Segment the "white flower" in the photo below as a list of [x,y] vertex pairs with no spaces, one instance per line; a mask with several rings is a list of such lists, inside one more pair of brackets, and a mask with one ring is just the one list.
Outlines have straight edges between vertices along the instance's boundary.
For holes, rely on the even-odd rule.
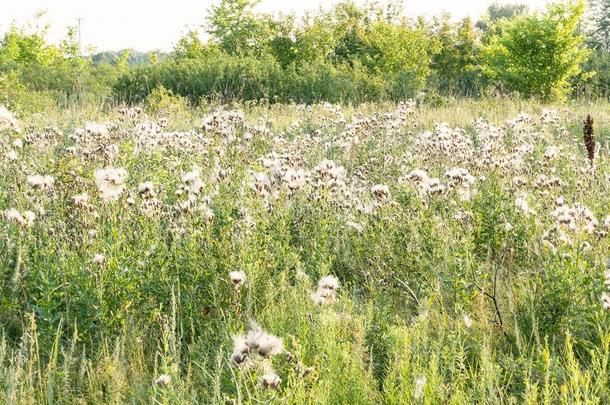
[[166,374],[161,374],[155,381],[156,386],[165,387],[169,385],[171,381],[171,377],[170,376]]
[[154,189],[153,183],[149,181],[141,183],[138,187],[138,191],[140,195],[143,195],[152,194]]
[[14,150],[10,149],[5,155],[5,156],[7,160],[12,162],[17,160],[18,158],[18,153]]
[[423,394],[423,391],[426,384],[426,377],[424,376],[420,376],[422,377],[417,378],[415,382],[415,385],[413,393],[414,399],[418,400],[418,399],[422,398]]
[[28,210],[28,211],[23,212],[23,217],[25,218],[27,227],[28,226],[32,226],[36,218],[36,214],[33,212]]
[[272,356],[281,353],[283,349],[283,344],[281,339],[262,330],[258,325],[254,325],[251,331],[247,334],[245,342],[250,349],[257,350],[260,355],[264,357]]
[[16,208],[12,208],[4,211],[4,215],[7,221],[17,224],[21,226],[32,226],[34,221],[35,221],[36,217],[35,213],[31,211],[26,211],[22,213],[15,209]]
[[473,320],[466,314],[464,314],[463,318],[465,326],[468,328],[471,328],[473,324]]
[[73,196],[72,199],[75,205],[79,207],[83,208],[88,206],[89,198],[89,197],[88,193],[84,192],[83,193]]
[[5,218],[9,221],[12,222],[19,224],[25,224],[25,221],[23,217],[20,212],[16,209],[12,208],[7,210],[4,213]]
[[559,154],[559,148],[555,146],[549,146],[545,149],[544,156],[545,158],[550,160],[556,158]]
[[515,201],[515,205],[524,215],[528,216],[537,213],[532,209],[530,208],[527,199],[526,195],[522,195],[518,197],[517,197]]
[[234,346],[233,352],[231,356],[231,360],[237,364],[243,363],[246,359],[250,351],[250,347],[246,344],[246,338],[243,336],[237,336],[233,338]]
[[184,186],[184,188],[189,195],[196,195],[200,193],[204,186],[203,182],[200,178],[200,172],[197,167],[193,167],[191,171],[183,174],[181,179]]
[[312,293],[312,299],[316,305],[323,305],[329,303],[333,303],[336,298],[336,294],[333,290],[323,289],[318,289],[316,292]]
[[100,196],[103,202],[111,202],[119,199],[125,188],[125,179],[127,175],[126,169],[121,168],[108,168],[104,169],[99,169],[95,171],[94,176],[99,190]]
[[262,385],[266,388],[272,388],[274,389],[278,387],[282,381],[280,377],[278,375],[271,371],[263,375],[261,378]]
[[602,303],[602,306],[605,311],[610,311],[610,294],[607,293],[609,292],[604,292],[602,295],[601,299]]
[[360,234],[363,233],[364,229],[362,225],[358,223],[352,221],[348,221],[344,224],[349,227],[354,229],[355,230]]
[[53,176],[47,175],[31,175],[27,177],[27,181],[28,185],[29,185],[35,189],[45,190],[50,189],[53,185],[55,180]]
[[239,286],[243,285],[246,281],[246,276],[244,272],[242,271],[231,271],[229,274],[229,279],[233,282],[235,286]]
[[19,124],[17,120],[13,114],[4,106],[0,104],[0,131],[7,128],[11,128],[16,131],[19,131]]
[[339,280],[334,276],[330,275],[321,278],[318,284],[318,288],[316,292],[312,293],[312,299],[316,305],[322,305],[334,302],[336,298],[336,292],[340,287]]
[[101,137],[107,136],[109,131],[107,126],[103,124],[93,123],[91,122],[86,124],[84,128],[85,132],[92,136]]
[[104,263],[106,259],[104,255],[99,254],[95,254],[93,258],[93,263],[98,264],[96,265],[102,266]]
[[371,192],[376,198],[381,199],[386,199],[390,197],[390,193],[389,188],[387,185],[380,184],[376,184],[371,187]]
[[318,287],[320,289],[337,290],[341,287],[340,286],[338,279],[334,276],[331,275],[323,277],[319,280]]

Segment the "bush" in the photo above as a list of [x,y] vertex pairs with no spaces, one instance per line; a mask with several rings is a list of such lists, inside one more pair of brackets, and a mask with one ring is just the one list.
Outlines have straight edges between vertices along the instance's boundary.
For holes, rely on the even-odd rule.
[[257,58],[245,56],[230,56],[223,53],[206,60],[192,59],[175,60],[156,65],[150,65],[134,69],[121,76],[114,86],[114,94],[121,102],[136,103],[144,101],[154,89],[162,86],[173,94],[184,97],[192,103],[197,103],[202,99],[217,99],[223,102],[268,100],[274,102],[314,103],[319,101],[357,103],[389,99],[400,100],[411,97],[423,87],[424,83],[420,77],[415,77],[406,71],[400,71],[387,80],[381,76],[373,74],[359,63],[334,65],[329,62],[320,61],[291,66],[284,68],[271,57]]

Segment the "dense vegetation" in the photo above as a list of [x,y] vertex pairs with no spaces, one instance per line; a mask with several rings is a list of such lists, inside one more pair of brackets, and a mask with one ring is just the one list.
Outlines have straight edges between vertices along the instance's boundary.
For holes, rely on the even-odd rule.
[[555,3],[539,15],[520,5],[492,6],[481,20],[406,19],[397,7],[359,6],[347,3],[303,17],[256,15],[249,0],[224,0],[210,10],[206,26],[210,40],[204,43],[193,31],[182,38],[171,54],[81,51],[73,27],[59,46],[45,42],[44,29],[12,27],[0,46],[0,403],[132,404],[426,404],[449,403],[604,404],[610,402],[610,205],[610,117],[607,101],[610,79],[610,1]]
[[[607,403],[610,399],[608,362],[610,358],[610,269],[605,269],[610,243],[608,111],[604,106],[576,106],[567,111],[542,110],[538,104],[465,102],[439,109],[418,105],[361,105],[357,110],[330,105],[243,106],[244,111],[206,106],[196,110],[161,92],[158,110],[65,110],[58,116],[36,114],[21,123],[4,109],[0,121],[0,326],[0,403],[287,403],[291,404],[456,403]],[[607,126],[596,124],[583,141],[581,119],[587,111]]]
[[299,19],[291,15],[271,15],[254,13],[254,0],[223,0],[211,9],[204,26],[210,40],[202,41],[197,32],[189,32],[180,39],[171,54],[137,53],[133,51],[92,53],[79,50],[75,27],[69,27],[66,39],[58,46],[45,43],[45,29],[12,27],[2,40],[0,50],[0,101],[13,103],[15,110],[26,110],[31,106],[63,105],[144,101],[153,91],[167,91],[196,105],[202,100],[315,103],[322,101],[355,103],[388,100],[399,101],[417,97],[436,102],[451,97],[473,97],[499,96],[561,100],[568,98],[607,98],[610,93],[610,56],[609,41],[610,1],[592,0],[586,9],[584,3],[571,1],[549,5],[544,13],[531,12],[523,5],[492,5],[485,16],[475,23],[468,18],[455,22],[447,14],[428,19],[405,16],[398,4],[358,6],[348,2],[340,3],[329,10],[310,13]]

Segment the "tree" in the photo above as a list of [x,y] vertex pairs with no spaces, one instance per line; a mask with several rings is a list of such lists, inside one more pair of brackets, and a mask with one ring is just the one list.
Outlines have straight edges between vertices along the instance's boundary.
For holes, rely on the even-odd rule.
[[478,49],[477,37],[471,19],[467,18],[456,24],[451,23],[448,15],[444,15],[433,21],[432,32],[439,48],[434,54],[432,60],[432,66],[439,89],[445,92],[458,92],[464,94],[471,92],[474,86]]
[[231,55],[259,55],[263,54],[268,42],[272,38],[272,34],[268,16],[260,15],[256,15],[253,10],[260,0],[221,0],[220,4],[211,8],[206,26],[208,32],[214,41],[216,41],[222,50]]
[[583,47],[585,38],[577,32],[580,20],[584,12],[585,7],[583,2],[567,2],[548,5],[544,15],[532,14],[518,17],[512,20],[501,20],[501,33],[490,38],[489,42],[483,49],[484,68],[489,77],[504,89],[518,93],[526,97],[538,97],[545,100],[565,98],[570,89],[570,79],[581,73],[581,65],[587,58],[588,50]]
[[587,29],[589,44],[595,49],[606,52],[610,52],[610,0],[590,0],[589,12],[587,20],[589,23]]
[[488,32],[492,25],[504,19],[509,20],[527,13],[528,11],[528,6],[524,4],[506,4],[492,3],[488,8],[485,16],[474,25],[484,32]]
[[176,59],[204,59],[218,52],[218,47],[213,45],[204,43],[199,37],[198,31],[191,30],[181,37],[174,48],[172,56]]

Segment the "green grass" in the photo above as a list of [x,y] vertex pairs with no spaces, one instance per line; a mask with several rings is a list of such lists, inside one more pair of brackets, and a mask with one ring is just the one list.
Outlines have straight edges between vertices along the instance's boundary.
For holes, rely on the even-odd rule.
[[[23,131],[0,130],[0,212],[13,208],[37,214],[30,227],[0,217],[0,403],[160,403],[404,404],[467,403],[609,403],[610,322],[601,302],[610,242],[606,235],[610,176],[607,104],[543,106],[533,102],[504,100],[450,100],[439,106],[417,106],[405,117],[395,104],[344,106],[247,105],[187,107],[181,102],[164,99],[162,105],[148,105],[148,114],[126,119],[116,111],[96,109],[62,110],[19,117]],[[235,336],[247,333],[253,321],[283,341],[283,352],[265,359],[253,349],[241,367],[230,360]],[[126,185],[117,202],[102,202],[93,173],[107,166],[127,169]],[[587,221],[576,214],[572,230],[552,217],[560,195],[572,209],[580,202],[596,217],[588,234]],[[587,112],[593,116],[599,148],[592,172],[582,141],[582,121]],[[322,306],[311,299],[320,277],[335,275],[341,284],[334,300]],[[441,194],[425,195],[408,174],[422,168],[447,188]],[[460,130],[441,146],[424,143],[419,135],[442,122]],[[447,169],[463,167],[474,177],[469,200],[444,176]],[[243,119],[217,115],[222,128],[202,131],[202,123],[217,107],[243,111]],[[196,131],[153,137],[138,129],[144,121],[158,122],[168,120],[162,131]],[[44,191],[28,185],[27,175],[52,175],[56,181]],[[109,133],[72,135],[89,122],[108,123]],[[261,377],[272,370],[282,380],[277,389],[263,387]],[[305,180],[291,189],[287,167],[307,172]],[[556,108],[560,120],[544,124],[538,119],[545,108]],[[183,177],[195,165],[200,169],[199,185],[184,184]],[[228,280],[230,271],[244,271],[247,281],[238,289]],[[511,129],[505,123],[524,111],[533,120]],[[370,190],[375,183],[389,186],[390,196],[375,196]],[[154,199],[137,191],[145,180],[154,183]],[[90,198],[85,207],[77,207],[71,197],[86,191]],[[528,215],[514,201],[524,193],[532,213]],[[317,165],[327,158],[345,170],[325,170]],[[154,383],[164,373],[172,379],[165,387]],[[546,158],[549,146],[559,147],[559,156]],[[559,184],[545,186],[543,176],[559,179]],[[270,176],[255,185],[254,171]],[[13,149],[19,156],[14,162],[4,156]],[[481,117],[495,127],[485,127],[474,122]],[[93,261],[96,254],[105,256],[102,265]],[[518,147],[532,150],[517,158]],[[23,139],[23,148],[14,147],[15,139]],[[280,160],[272,165],[260,158]]]

